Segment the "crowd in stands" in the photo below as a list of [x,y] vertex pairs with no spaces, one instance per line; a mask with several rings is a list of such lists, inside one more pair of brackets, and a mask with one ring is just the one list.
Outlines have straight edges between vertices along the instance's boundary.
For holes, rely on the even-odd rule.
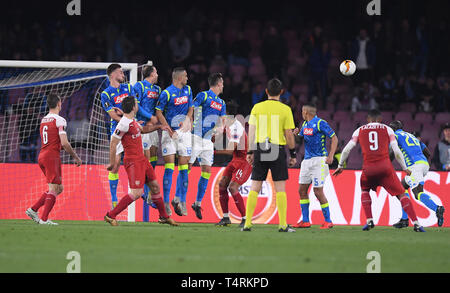
[[[213,9],[207,10],[191,7],[180,14],[170,10],[161,11],[145,20],[145,26],[135,20],[145,13],[133,8],[135,15],[132,19],[114,18],[102,23],[103,17],[98,16],[73,26],[68,22],[46,23],[36,22],[28,26],[17,23],[8,27],[0,26],[0,39],[3,44],[0,49],[0,59],[107,62],[117,61],[143,63],[152,60],[159,70],[159,85],[163,88],[171,84],[171,69],[180,65],[188,69],[189,81],[194,93],[207,89],[207,75],[212,72],[222,72],[225,76],[225,88],[222,97],[229,103],[237,104],[243,115],[249,115],[252,105],[266,98],[264,90],[266,81],[275,76],[281,78],[286,88],[281,100],[292,107],[296,124],[302,123],[301,108],[306,101],[317,102],[319,113],[337,130],[341,143],[347,141],[353,129],[364,122],[365,111],[376,108],[386,114],[386,122],[400,117],[408,131],[421,131],[432,151],[441,149],[437,144],[449,142],[443,124],[449,121],[450,102],[449,73],[450,32],[448,21],[423,16],[415,18],[399,17],[395,14],[381,18],[367,18],[357,15],[348,23],[339,18],[304,20],[286,5],[278,16],[279,22],[254,13],[250,18],[238,13],[232,16]],[[339,71],[339,64],[346,59],[351,59],[356,63],[357,71],[353,77],[343,77]],[[4,98],[0,105],[0,110],[9,107]],[[445,164],[435,163],[435,168],[442,169]],[[77,120],[84,120],[82,113],[78,113]],[[349,162],[349,166],[357,166],[358,162]]]

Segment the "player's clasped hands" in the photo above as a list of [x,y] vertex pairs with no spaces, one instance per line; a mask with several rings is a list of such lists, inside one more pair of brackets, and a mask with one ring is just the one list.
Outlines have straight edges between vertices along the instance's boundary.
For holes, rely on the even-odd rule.
[[299,134],[300,130],[299,128],[295,128],[293,131],[293,133],[295,136]]
[[297,161],[297,159],[295,158],[290,158],[289,163],[289,167],[294,167],[296,165]]

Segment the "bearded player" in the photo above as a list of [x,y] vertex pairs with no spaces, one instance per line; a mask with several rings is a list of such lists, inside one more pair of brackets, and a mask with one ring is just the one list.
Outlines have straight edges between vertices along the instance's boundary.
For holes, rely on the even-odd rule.
[[124,165],[128,176],[130,192],[120,200],[116,207],[110,211],[105,215],[104,220],[114,226],[119,226],[115,217],[137,199],[142,196],[144,184],[148,185],[151,193],[151,200],[155,203],[160,214],[159,222],[175,226],[179,225],[167,215],[154,170],[150,163],[144,154],[143,149],[141,133],[148,133],[160,129],[169,130],[168,127],[160,125],[147,125],[142,128],[134,118],[138,110],[138,104],[134,97],[130,96],[122,100],[122,109],[124,114],[117,126],[111,139],[110,148],[110,163],[106,170],[110,171],[114,168],[117,145],[121,142],[124,149]]
[[366,216],[367,222],[362,231],[368,231],[375,227],[373,220],[371,206],[370,189],[375,191],[378,186],[384,187],[392,196],[396,196],[400,201],[403,208],[414,223],[414,231],[419,232],[426,232],[419,223],[414,209],[410,200],[404,193],[404,189],[394,170],[389,157],[389,146],[391,147],[395,155],[397,161],[408,176],[411,175],[411,171],[407,169],[406,163],[400,150],[393,130],[388,126],[381,123],[382,119],[380,110],[370,110],[368,116],[368,124],[359,127],[353,134],[351,139],[342,152],[342,155],[338,167],[332,175],[337,177],[344,169],[343,164],[346,160],[351,150],[359,143],[363,154],[363,169],[361,177],[361,202]]
[[[60,97],[54,94],[50,94],[47,98],[47,104],[49,108],[49,113],[42,119],[40,127],[40,132],[42,144],[40,153],[38,159],[38,164],[45,176],[50,190],[42,194],[39,199],[31,208],[27,209],[26,214],[33,220],[39,224],[46,225],[58,225],[47,218],[56,201],[56,197],[61,194],[63,190],[60,153],[61,147],[72,156],[78,168],[83,162],[74,151],[69,143],[65,129],[67,125],[66,120],[59,115],[62,105]],[[39,219],[38,210],[44,205],[44,211]]]
[[[219,183],[220,204],[223,212],[223,217],[219,222],[214,225],[219,226],[227,226],[231,224],[229,216],[228,202],[230,193],[234,200],[242,219],[239,227],[244,227],[246,218],[245,215],[246,213],[244,201],[239,191],[239,189],[249,178],[252,172],[252,165],[250,165],[246,159],[247,153],[247,135],[245,131],[245,128],[240,121],[233,116],[227,116],[225,123],[227,129],[225,129],[228,142],[228,147],[224,150],[216,150],[214,154],[226,154],[233,155],[233,159],[228,164]],[[234,107],[229,107],[229,113],[234,115],[235,113]]]

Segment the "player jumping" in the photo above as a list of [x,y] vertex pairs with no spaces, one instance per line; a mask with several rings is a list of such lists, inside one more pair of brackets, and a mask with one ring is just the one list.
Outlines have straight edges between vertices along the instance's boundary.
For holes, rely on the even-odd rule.
[[[143,80],[136,83],[133,88],[139,102],[139,106],[152,115],[150,119],[144,115],[138,114],[136,118],[138,121],[142,121],[146,124],[148,123],[157,124],[158,121],[155,115],[155,107],[162,89],[156,85],[158,78],[158,73],[156,67],[152,65],[145,65],[142,69],[142,74]],[[157,153],[159,145],[159,136],[157,131],[152,131],[154,132],[143,134],[142,136],[144,152],[145,155],[150,162],[154,170],[158,161]],[[145,200],[143,208],[144,212],[144,221],[148,221],[148,207]],[[143,198],[147,200],[149,191],[147,185],[145,185]],[[152,204],[152,208],[156,208],[156,205]]]
[[[407,132],[403,131],[403,123],[398,120],[391,122],[389,126],[394,130],[399,147],[402,152],[408,168],[411,171],[411,175],[407,176],[401,181],[403,186],[405,189],[405,193],[408,197],[408,190],[410,187],[416,199],[420,201],[428,208],[435,212],[438,222],[438,226],[440,227],[444,224],[444,219],[443,215],[445,210],[443,206],[438,206],[424,190],[424,178],[429,170],[428,158],[431,156],[431,153],[423,142],[421,142],[413,135]],[[401,228],[408,227],[409,223],[408,216],[403,209],[402,217],[399,222],[392,225],[396,228]]]
[[396,196],[400,201],[402,207],[413,221],[414,225],[414,231],[419,232],[426,232],[418,222],[415,211],[409,198],[404,193],[404,189],[394,170],[389,157],[389,146],[391,147],[395,155],[397,161],[409,177],[412,171],[408,170],[401,151],[398,146],[394,131],[388,126],[381,123],[382,119],[380,110],[370,110],[368,116],[368,124],[361,126],[353,133],[352,138],[344,149],[338,167],[332,175],[337,177],[343,170],[343,164],[346,160],[351,150],[359,143],[363,154],[363,169],[360,181],[362,192],[361,197],[361,202],[368,222],[363,227],[363,231],[368,231],[375,227],[373,220],[371,206],[370,189],[375,191],[378,186],[384,187],[392,196]]
[[[320,119],[316,115],[317,109],[315,105],[311,104],[305,104],[302,109],[302,116],[305,121],[300,129],[296,128],[293,133],[303,137],[305,146],[305,157],[301,164],[301,168],[299,178],[299,187],[300,203],[302,215],[302,220],[294,228],[311,228],[309,217],[309,207],[310,203],[308,194],[308,190],[311,183],[313,184],[314,194],[320,203],[325,222],[321,225],[320,229],[328,229],[333,227],[330,215],[329,204],[323,190],[325,179],[329,173],[329,164],[332,164],[334,155],[338,144],[338,139],[334,131],[325,120]],[[326,137],[331,138],[331,148],[329,153],[327,153],[326,146]]]
[[[101,94],[101,102],[104,109],[109,115],[111,119],[110,133],[113,134],[116,127],[121,118],[121,111],[116,111],[121,108],[122,101],[129,96],[134,96],[133,92],[133,88],[130,84],[124,83],[125,79],[125,76],[121,67],[119,64],[111,64],[107,69],[107,73],[110,83],[110,84]],[[117,189],[119,177],[118,173],[120,165],[121,157],[123,150],[122,144],[120,142],[117,147],[116,158],[113,168],[110,170],[108,178],[109,179],[112,204],[114,208],[117,204]],[[151,118],[151,114],[147,112],[140,106],[138,113],[143,116]]]
[[[208,83],[211,89],[199,93],[194,100],[196,116],[194,120],[193,139],[193,149],[189,164],[189,170],[198,158],[201,169],[201,176],[198,183],[197,195],[196,200],[191,206],[194,211],[198,219],[202,219],[202,213],[201,202],[206,191],[214,158],[214,145],[211,139],[216,127],[220,127],[223,131],[224,122],[223,120],[226,114],[226,104],[219,96],[223,91],[224,86],[222,73],[212,73],[208,78]],[[220,125],[217,125],[220,120]]]
[[[50,94],[47,98],[47,105],[49,108],[49,113],[42,119],[40,127],[40,132],[42,144],[40,153],[38,159],[38,164],[45,176],[49,187],[48,191],[44,193],[34,205],[26,210],[26,214],[34,221],[39,224],[48,225],[58,225],[47,218],[56,201],[56,197],[61,194],[63,190],[62,179],[60,151],[62,147],[66,152],[70,154],[75,161],[77,168],[82,164],[81,160],[72,148],[68,140],[65,130],[67,125],[66,120],[59,115],[62,105],[60,97],[54,94]],[[44,205],[44,211],[39,219],[38,210]]]
[[170,131],[163,131],[161,141],[162,154],[165,162],[165,170],[163,180],[163,191],[165,208],[169,216],[172,212],[170,206],[170,194],[172,183],[172,176],[174,171],[175,159],[175,154],[178,154],[179,172],[176,185],[181,187],[179,198],[174,198],[172,204],[177,214],[180,215],[180,202],[186,202],[186,196],[188,185],[188,165],[192,149],[192,139],[191,135],[192,123],[192,117],[194,108],[191,87],[187,85],[188,77],[185,68],[174,68],[172,75],[172,85],[165,89],[160,95],[156,108],[156,115],[158,119],[163,125],[168,126]]
[[110,162],[106,170],[111,171],[115,165],[117,145],[122,142],[124,153],[124,164],[128,177],[130,192],[120,200],[117,206],[105,215],[104,220],[114,226],[119,225],[115,217],[137,199],[142,196],[144,184],[148,185],[151,193],[151,199],[156,205],[160,214],[159,222],[175,226],[179,225],[167,215],[162,198],[160,194],[160,188],[153,168],[143,152],[142,140],[141,133],[148,133],[159,129],[170,130],[167,126],[155,125],[147,125],[143,127],[137,123],[134,118],[138,110],[138,104],[134,97],[130,96],[124,99],[122,103],[122,110],[124,114],[117,126],[111,139],[110,148]]
[[[245,214],[246,210],[245,205],[239,189],[248,179],[252,172],[252,165],[250,165],[246,159],[248,147],[248,141],[244,126],[233,116],[227,116],[226,121],[226,134],[228,141],[228,147],[224,150],[216,150],[214,154],[233,154],[233,159],[228,164],[219,183],[220,204],[223,212],[223,217],[215,226],[227,226],[231,224],[228,211],[228,203],[229,197],[228,192],[231,194],[242,218],[239,227],[243,228],[246,220]],[[231,110],[228,114],[235,115],[236,110]]]

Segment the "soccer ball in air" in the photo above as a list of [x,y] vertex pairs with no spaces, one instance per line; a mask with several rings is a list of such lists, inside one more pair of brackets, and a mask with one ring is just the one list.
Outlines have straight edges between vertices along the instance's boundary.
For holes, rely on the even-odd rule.
[[340,70],[342,74],[346,76],[350,76],[354,74],[356,70],[356,66],[354,62],[350,60],[345,60],[341,63],[340,68]]

